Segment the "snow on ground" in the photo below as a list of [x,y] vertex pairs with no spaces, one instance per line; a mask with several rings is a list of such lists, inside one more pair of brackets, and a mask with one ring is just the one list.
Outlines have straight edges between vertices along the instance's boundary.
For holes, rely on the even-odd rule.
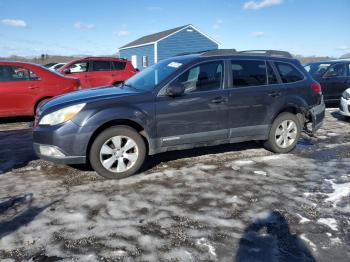
[[12,130],[7,124],[0,132],[0,229],[0,260],[17,261],[27,260],[36,261],[74,260],[83,261],[262,261],[348,261],[350,256],[349,238],[350,216],[349,186],[350,182],[350,146],[345,142],[350,141],[349,127],[350,122],[342,118],[333,110],[329,110],[324,127],[319,133],[326,138],[302,139],[292,154],[284,155],[273,155],[254,142],[162,154],[148,159],[144,173],[118,181],[104,180],[83,167],[68,167],[37,160],[31,151],[30,130]]

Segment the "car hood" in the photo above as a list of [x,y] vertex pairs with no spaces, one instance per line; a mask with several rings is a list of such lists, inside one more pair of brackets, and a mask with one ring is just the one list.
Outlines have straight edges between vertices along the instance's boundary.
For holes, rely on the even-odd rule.
[[120,86],[121,87],[109,86],[107,87],[103,87],[84,90],[74,92],[59,96],[52,99],[42,106],[41,111],[45,111],[47,109],[52,108],[63,107],[75,104],[82,103],[87,103],[96,100],[100,100],[105,98],[116,97],[128,96],[137,94],[138,92],[132,89]]

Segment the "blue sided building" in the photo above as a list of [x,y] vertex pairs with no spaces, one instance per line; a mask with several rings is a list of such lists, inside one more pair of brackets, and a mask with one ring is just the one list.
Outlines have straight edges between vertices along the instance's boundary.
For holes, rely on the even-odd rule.
[[119,48],[119,54],[121,58],[125,58],[131,61],[134,67],[141,70],[162,60],[179,54],[205,51],[218,49],[219,45],[217,41],[200,31],[192,25],[187,25],[171,29],[142,37]]

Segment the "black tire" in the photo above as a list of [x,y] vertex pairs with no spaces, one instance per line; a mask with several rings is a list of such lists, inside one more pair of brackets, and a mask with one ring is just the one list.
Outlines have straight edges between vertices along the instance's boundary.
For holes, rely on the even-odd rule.
[[[90,163],[93,169],[100,175],[108,179],[121,179],[133,175],[138,172],[142,165],[145,159],[146,155],[146,148],[145,143],[143,139],[139,133],[132,128],[128,126],[124,126],[119,126],[111,127],[105,130],[97,136],[93,142],[89,153],[89,157]],[[136,144],[138,155],[137,159],[130,168],[123,172],[112,172],[103,166],[100,156],[101,149],[104,144],[110,139],[116,136],[127,137],[132,139]],[[116,161],[117,165],[119,160]]]
[[[275,153],[287,153],[293,150],[295,147],[300,137],[301,133],[301,126],[300,121],[296,115],[288,112],[284,112],[277,116],[272,125],[270,130],[268,139],[264,144],[265,148]],[[293,121],[296,127],[296,136],[294,142],[293,142],[289,145],[285,147],[283,147],[277,143],[277,137],[276,132],[277,130],[284,121]]]

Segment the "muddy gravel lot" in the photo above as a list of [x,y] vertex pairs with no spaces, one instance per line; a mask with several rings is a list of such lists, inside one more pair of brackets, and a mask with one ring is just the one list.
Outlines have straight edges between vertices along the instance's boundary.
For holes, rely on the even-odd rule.
[[259,143],[252,142],[160,154],[149,158],[141,174],[119,181],[103,180],[85,166],[68,167],[38,160],[32,150],[31,131],[28,127],[28,118],[3,121],[0,125],[0,261],[350,261],[350,120],[341,117],[336,109],[328,109],[324,125],[315,138],[304,137],[291,154],[275,155],[263,149]]

